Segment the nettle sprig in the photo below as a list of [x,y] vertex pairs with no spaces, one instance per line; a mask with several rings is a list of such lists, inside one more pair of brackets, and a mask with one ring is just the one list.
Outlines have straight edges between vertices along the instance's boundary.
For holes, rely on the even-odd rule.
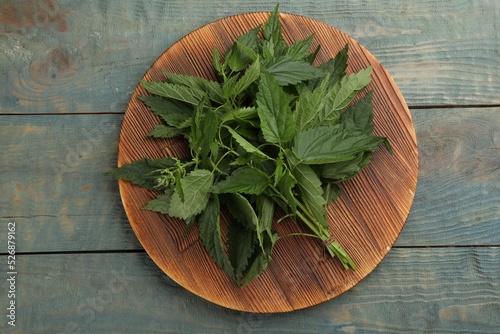
[[[310,53],[314,36],[290,45],[283,40],[277,6],[266,23],[237,38],[223,58],[214,47],[212,63],[220,82],[165,71],[166,81],[142,81],[141,85],[151,94],[139,98],[164,121],[152,130],[150,135],[157,138],[184,137],[190,146],[191,158],[183,160],[171,157],[138,160],[107,173],[112,176],[130,181],[142,187],[161,192],[143,208],[186,220],[187,226],[198,224],[200,238],[211,257],[237,284],[246,285],[264,271],[271,260],[273,247],[282,238],[273,227],[287,217],[307,225],[311,234],[300,234],[320,239],[331,256],[337,258],[346,269],[355,269],[356,265],[337,241],[330,235],[326,218],[327,206],[339,196],[341,182],[352,178],[369,163],[371,155],[383,144],[390,150],[387,138],[373,135],[371,91],[353,104],[354,97],[370,83],[371,67],[347,76],[348,46],[333,58],[317,67],[312,65],[320,47]],[[221,225],[222,215],[226,215],[230,225],[225,230]]]

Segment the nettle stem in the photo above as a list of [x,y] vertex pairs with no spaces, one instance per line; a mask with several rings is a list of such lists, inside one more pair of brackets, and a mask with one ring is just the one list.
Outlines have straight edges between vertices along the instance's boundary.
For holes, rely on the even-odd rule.
[[[337,257],[341,262],[345,269],[350,269],[348,268],[356,269],[356,265],[342,247],[337,241],[332,239],[332,237],[327,228],[321,225],[312,215],[302,203],[297,202],[298,209],[297,211],[297,215],[308,227],[314,234],[316,236],[322,240],[329,254],[333,257]],[[286,198],[275,188],[271,187],[276,194],[283,200],[286,202]],[[306,236],[310,235],[304,234]]]

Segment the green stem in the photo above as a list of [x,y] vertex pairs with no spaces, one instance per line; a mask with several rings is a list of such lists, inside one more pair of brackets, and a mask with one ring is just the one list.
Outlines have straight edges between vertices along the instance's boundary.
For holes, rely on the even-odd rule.
[[[332,257],[337,257],[341,262],[346,269],[351,268],[356,270],[356,265],[348,255],[339,243],[335,240],[331,241],[331,236],[328,229],[316,222],[315,218],[307,209],[303,204],[297,201],[298,210],[297,211],[297,215],[309,228],[312,232],[324,242],[328,252]],[[286,199],[276,188],[271,186],[271,188],[281,199],[287,203]]]

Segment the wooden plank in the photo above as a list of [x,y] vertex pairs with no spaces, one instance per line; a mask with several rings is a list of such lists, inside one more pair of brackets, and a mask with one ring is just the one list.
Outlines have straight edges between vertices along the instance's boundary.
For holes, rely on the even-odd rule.
[[414,203],[401,237],[396,244],[400,246],[423,245],[500,245],[500,236],[497,232],[500,226],[500,108],[480,108],[478,109],[439,109],[413,110],[413,117],[416,130],[419,150],[419,176]]
[[[0,116],[0,140],[3,150],[0,156],[0,193],[0,235],[6,229],[6,222],[15,220],[20,225],[19,246],[25,252],[127,249],[141,249],[123,211],[116,182],[101,175],[102,171],[115,166],[118,134],[122,115],[75,115],[9,116]],[[500,245],[499,225],[500,177],[498,148],[500,137],[499,108],[466,109],[433,109],[412,111],[419,145],[419,177],[415,199],[409,218],[397,242],[397,246],[465,245]]]
[[[262,315],[231,311],[209,303],[179,287],[161,272],[144,253],[27,255],[17,257],[16,298],[16,332],[43,333],[79,333],[90,332],[143,333],[159,332],[166,333],[295,333],[370,332],[393,333],[411,332],[468,333],[495,333],[500,325],[500,248],[454,248],[432,249],[393,249],[374,272],[352,289],[335,299],[311,308],[284,314]],[[7,280],[1,280],[0,289],[7,292]],[[0,256],[4,264],[6,256]],[[4,321],[0,326],[7,327]]]
[[[0,6],[0,80],[6,88],[0,92],[0,113],[30,113],[123,112],[133,89],[138,81],[158,56],[178,39],[191,31],[217,19],[243,12],[268,11],[272,9],[266,0],[251,1],[233,0],[219,5],[209,0],[183,1],[179,0],[142,2],[133,0],[104,2],[96,0],[81,2],[76,1],[34,0],[24,1],[6,0]],[[309,1],[285,1],[281,2],[281,11],[304,15],[341,29],[365,45],[387,68],[399,86],[409,105],[446,105],[499,104],[500,78],[498,28],[500,5],[497,0],[467,1],[453,0],[436,4],[422,1],[401,3],[354,0],[327,1]]]
[[17,221],[19,234],[18,244],[19,250],[28,252],[37,251],[120,249],[138,248],[139,246],[125,216],[115,181],[102,175],[106,169],[116,164],[116,154],[119,127],[122,115],[64,116],[4,116],[0,118],[0,140],[3,149],[0,157],[1,193],[0,205],[1,229],[5,229],[7,221]]

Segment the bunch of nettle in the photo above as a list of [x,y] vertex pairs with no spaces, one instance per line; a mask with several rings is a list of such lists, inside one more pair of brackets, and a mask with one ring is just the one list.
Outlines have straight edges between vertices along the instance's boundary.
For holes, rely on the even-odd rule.
[[108,173],[157,192],[157,196],[143,208],[186,220],[188,227],[197,223],[202,242],[214,261],[238,284],[245,285],[264,271],[270,261],[273,248],[280,237],[272,227],[287,217],[307,225],[311,233],[299,234],[321,239],[330,255],[338,258],[346,269],[356,267],[343,248],[330,235],[326,218],[326,207],[339,195],[341,182],[354,177],[370,160],[371,155],[382,143],[391,150],[386,138],[373,135],[371,91],[353,103],[354,97],[370,83],[371,67],[351,75],[346,74],[348,55],[347,46],[333,58],[317,67],[312,64],[320,48],[310,53],[313,36],[290,45],[285,44],[276,7],[266,23],[237,38],[222,58],[214,47],[213,64],[219,82],[198,77],[166,72],[166,81],[142,81],[141,86],[151,94],[139,98],[165,122],[155,127],[149,135],[160,138],[183,136],[187,141],[191,154],[187,160],[170,157],[134,161]]

